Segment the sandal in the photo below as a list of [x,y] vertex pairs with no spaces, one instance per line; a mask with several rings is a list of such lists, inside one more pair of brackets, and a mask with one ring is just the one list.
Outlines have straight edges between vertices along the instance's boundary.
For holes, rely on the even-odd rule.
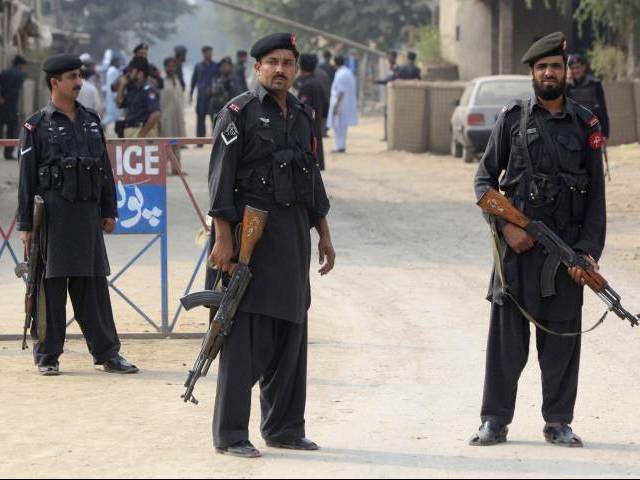
[[472,436],[472,437],[469,441],[469,445],[474,446],[489,446],[507,442],[508,427],[499,424],[493,421],[485,421],[480,427],[478,432]]
[[558,427],[546,425],[543,430],[544,437],[547,442],[553,444],[573,448],[581,448],[584,446],[580,437],[573,433],[571,427],[567,424],[562,424]]

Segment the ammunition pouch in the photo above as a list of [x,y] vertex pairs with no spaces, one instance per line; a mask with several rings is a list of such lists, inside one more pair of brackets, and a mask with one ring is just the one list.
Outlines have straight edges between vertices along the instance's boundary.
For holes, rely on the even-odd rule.
[[72,203],[79,201],[86,201],[99,202],[104,178],[104,169],[100,158],[84,156],[80,157],[64,157],[55,163],[41,167],[38,171],[38,184],[41,191],[58,191],[63,198]]

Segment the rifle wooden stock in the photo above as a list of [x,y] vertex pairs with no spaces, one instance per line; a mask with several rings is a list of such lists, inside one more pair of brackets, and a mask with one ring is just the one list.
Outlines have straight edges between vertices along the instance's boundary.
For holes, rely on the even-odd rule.
[[521,228],[526,229],[531,220],[527,217],[514,206],[510,202],[507,198],[494,189],[490,187],[476,204],[488,213],[499,217]]
[[[477,203],[485,212],[499,217],[526,230],[532,221],[521,212],[503,195],[494,189],[490,188],[481,198]],[[607,281],[586,262],[581,266],[584,271],[585,284],[596,293],[602,293],[607,285]]]
[[263,233],[267,220],[268,212],[254,208],[250,206],[246,206],[244,211],[242,225],[242,232],[239,257],[239,262],[248,265],[251,259],[254,250]]

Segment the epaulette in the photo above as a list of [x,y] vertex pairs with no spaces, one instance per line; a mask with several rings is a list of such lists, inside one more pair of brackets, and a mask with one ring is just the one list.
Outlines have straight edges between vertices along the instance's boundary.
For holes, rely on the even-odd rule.
[[237,96],[231,100],[226,104],[225,108],[236,114],[240,113],[244,107],[252,101],[258,98],[253,92],[247,91]]
[[575,110],[577,115],[589,128],[593,128],[599,125],[599,120],[597,116],[590,110],[582,105],[567,97],[567,101],[572,102],[572,105]]
[[515,109],[516,107],[520,109],[521,107],[522,109],[522,100],[520,99],[514,99],[503,107],[501,111],[506,114],[506,113],[511,111]]
[[39,110],[39,111],[30,116],[26,121],[24,125],[24,128],[28,130],[30,132],[34,132],[40,122],[44,116],[45,114],[43,110]]

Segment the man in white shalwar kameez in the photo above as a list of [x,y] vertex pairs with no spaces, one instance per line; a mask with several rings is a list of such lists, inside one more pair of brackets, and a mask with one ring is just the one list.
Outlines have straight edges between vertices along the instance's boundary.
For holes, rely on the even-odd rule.
[[345,65],[345,58],[342,56],[336,56],[334,61],[337,68],[331,90],[331,98],[328,118],[327,123],[328,128],[333,128],[335,133],[335,149],[332,153],[344,153],[346,150],[347,131],[349,127],[357,125],[358,121],[357,102],[357,88],[355,76]]

